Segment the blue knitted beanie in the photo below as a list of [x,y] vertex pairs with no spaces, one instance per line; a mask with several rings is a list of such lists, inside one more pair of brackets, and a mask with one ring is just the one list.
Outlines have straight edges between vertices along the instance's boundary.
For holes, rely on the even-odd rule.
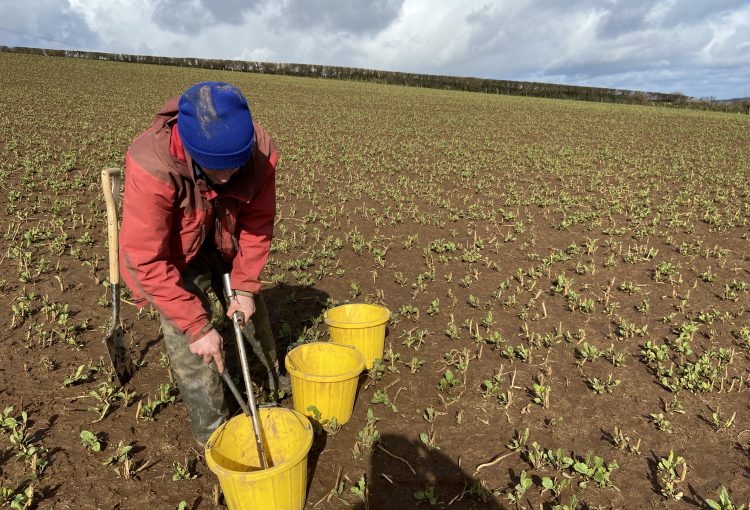
[[218,82],[201,82],[192,86],[181,95],[179,102],[178,125],[179,133],[185,148],[193,159],[202,167],[210,169],[230,169],[244,165],[251,157],[254,139],[254,129],[250,112],[246,99],[238,89],[230,84]]

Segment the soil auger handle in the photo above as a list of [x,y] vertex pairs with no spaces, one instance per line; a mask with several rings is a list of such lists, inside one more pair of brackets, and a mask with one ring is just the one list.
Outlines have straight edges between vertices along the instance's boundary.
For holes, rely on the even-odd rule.
[[[254,394],[243,336],[241,328],[241,324],[245,319],[242,313],[234,312],[232,319],[234,332],[242,370],[248,399],[248,406],[251,413],[251,418],[259,459],[263,469],[267,469],[269,465],[263,444],[263,435]],[[222,276],[224,291],[228,301],[234,297],[235,293],[231,286],[231,279],[229,274],[225,272]]]

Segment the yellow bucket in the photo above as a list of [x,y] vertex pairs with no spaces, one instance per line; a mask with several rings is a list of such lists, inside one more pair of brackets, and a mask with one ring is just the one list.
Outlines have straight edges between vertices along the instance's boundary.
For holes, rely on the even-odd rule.
[[218,478],[229,510],[249,510],[254,509],[277,510],[300,510],[305,506],[307,474],[307,457],[313,441],[313,432],[310,420],[294,410],[279,408],[259,408],[259,417],[263,431],[264,447],[270,466],[266,470],[261,469],[251,418],[244,415],[235,416],[211,434],[205,450],[205,457],[209,468]]
[[382,358],[384,350],[384,344],[386,324],[390,317],[390,311],[382,306],[370,304],[347,304],[332,308],[324,313],[324,320],[328,327],[332,342],[339,344],[352,345],[365,355],[366,368],[371,369],[376,358]]
[[314,416],[307,408],[314,405],[320,412],[320,420],[329,420],[335,417],[339,424],[343,425],[351,418],[360,374],[364,370],[365,360],[361,352],[351,346],[346,346],[325,342],[316,342],[301,345],[291,350],[285,358],[285,365],[290,375],[292,387],[292,397],[295,410],[309,416]]

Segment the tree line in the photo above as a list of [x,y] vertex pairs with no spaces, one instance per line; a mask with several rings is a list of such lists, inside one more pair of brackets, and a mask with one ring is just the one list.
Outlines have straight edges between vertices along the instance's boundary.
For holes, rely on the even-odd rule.
[[0,52],[18,53],[47,56],[162,65],[234,71],[358,81],[419,87],[487,93],[614,103],[665,106],[750,114],[750,98],[731,102],[692,98],[681,93],[663,93],[545,83],[420,74],[326,65],[209,59],[139,55],[68,50],[0,46]]

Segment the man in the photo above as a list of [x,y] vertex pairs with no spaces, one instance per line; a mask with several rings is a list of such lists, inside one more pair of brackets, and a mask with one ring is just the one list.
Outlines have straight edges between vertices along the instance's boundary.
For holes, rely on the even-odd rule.
[[181,96],[170,99],[157,114],[151,126],[135,140],[127,151],[125,163],[125,185],[120,242],[120,271],[138,306],[152,303],[159,312],[169,360],[181,395],[187,405],[193,437],[203,445],[210,435],[228,416],[220,374],[225,369],[222,336],[212,327],[209,288],[224,302],[221,280],[222,273],[231,272],[231,281],[237,295],[228,305],[227,316],[240,312],[246,320],[243,331],[259,363],[254,368],[267,379],[269,391],[276,392],[288,385],[288,378],[280,381],[275,344],[261,290],[259,276],[268,257],[275,215],[275,166],[279,157],[275,145],[266,131],[252,119],[246,99],[238,89],[226,83],[202,82],[191,87]]

